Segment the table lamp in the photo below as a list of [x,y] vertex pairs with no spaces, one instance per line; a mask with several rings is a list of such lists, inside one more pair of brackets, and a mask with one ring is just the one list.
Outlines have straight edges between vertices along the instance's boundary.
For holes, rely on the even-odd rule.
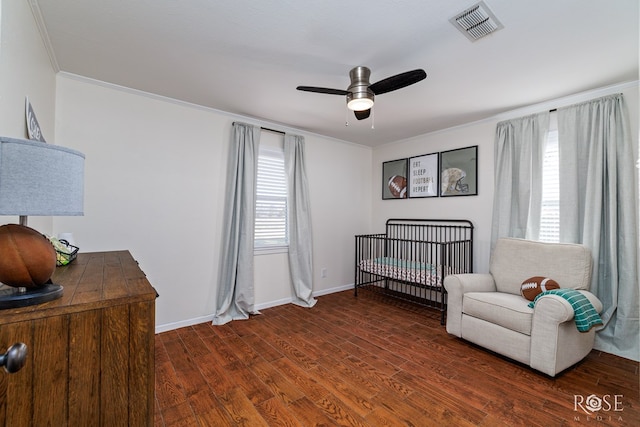
[[66,216],[83,215],[84,181],[84,155],[74,150],[37,141],[0,137],[0,215],[16,215],[20,217],[20,224],[8,224],[0,226],[0,280],[5,286],[0,287],[0,309],[28,306],[54,300],[62,296],[63,286],[51,283],[50,278],[55,269],[56,253],[49,241],[45,236],[27,226],[27,216]]

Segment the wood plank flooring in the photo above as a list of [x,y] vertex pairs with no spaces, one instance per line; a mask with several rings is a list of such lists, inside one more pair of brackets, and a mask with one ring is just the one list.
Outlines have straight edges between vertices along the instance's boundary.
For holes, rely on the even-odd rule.
[[[320,297],[312,310],[288,305],[268,309],[246,321],[236,321],[223,326],[201,324],[156,335],[156,426],[503,426],[640,426],[639,375],[637,362],[594,351],[582,362],[553,379],[447,334],[436,311],[388,299],[370,292],[360,292],[356,299],[350,290]],[[595,413],[589,412],[588,395],[596,408],[600,401],[602,409]]]

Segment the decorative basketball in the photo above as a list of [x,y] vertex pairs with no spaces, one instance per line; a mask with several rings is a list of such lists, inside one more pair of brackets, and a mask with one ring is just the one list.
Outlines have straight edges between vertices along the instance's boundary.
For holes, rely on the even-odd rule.
[[406,198],[406,190],[407,182],[406,178],[402,176],[394,175],[389,179],[388,184],[389,189],[391,194],[394,198]]
[[0,282],[13,287],[25,287],[30,288],[44,285],[56,269],[56,252],[48,239],[37,231],[31,228],[15,224],[0,225]]
[[537,295],[543,292],[554,289],[559,289],[560,287],[556,281],[552,279],[540,276],[534,276],[524,281],[521,286],[521,293],[523,297],[530,301],[533,301]]

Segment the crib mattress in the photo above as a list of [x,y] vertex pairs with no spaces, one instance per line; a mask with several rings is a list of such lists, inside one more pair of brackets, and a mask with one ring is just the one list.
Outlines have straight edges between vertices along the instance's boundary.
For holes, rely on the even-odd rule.
[[427,263],[403,260],[389,257],[383,257],[379,258],[361,260],[359,264],[360,270],[366,272],[374,274],[392,279],[421,284],[428,286],[441,287],[442,284],[440,268]]

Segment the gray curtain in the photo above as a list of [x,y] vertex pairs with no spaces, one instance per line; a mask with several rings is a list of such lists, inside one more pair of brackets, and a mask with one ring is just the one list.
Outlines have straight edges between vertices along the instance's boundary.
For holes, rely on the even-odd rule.
[[495,170],[494,175],[495,181],[491,244],[492,249],[499,237],[515,237],[533,239],[539,238],[540,220],[540,212],[542,200],[542,171],[545,141],[549,126],[549,113],[545,112],[516,119],[501,122],[497,124],[494,148]]
[[212,324],[221,325],[233,320],[247,319],[254,311],[254,245],[255,193],[260,131],[259,127],[241,123],[233,123],[226,182],[227,188],[223,226],[220,268],[215,314]]
[[638,250],[637,175],[634,164],[634,154],[622,94],[616,94],[558,110],[560,177],[560,241],[583,243],[591,249],[594,260],[594,266],[591,290],[603,303],[604,309],[602,316],[605,325],[596,335],[595,348],[600,350],[640,361],[640,354]]
[[289,247],[288,252],[290,272],[295,294],[292,303],[306,307],[313,307],[317,301],[312,296],[313,285],[312,256],[312,237],[310,203],[305,161],[304,138],[301,136],[285,134],[284,147],[285,165],[287,178]]

